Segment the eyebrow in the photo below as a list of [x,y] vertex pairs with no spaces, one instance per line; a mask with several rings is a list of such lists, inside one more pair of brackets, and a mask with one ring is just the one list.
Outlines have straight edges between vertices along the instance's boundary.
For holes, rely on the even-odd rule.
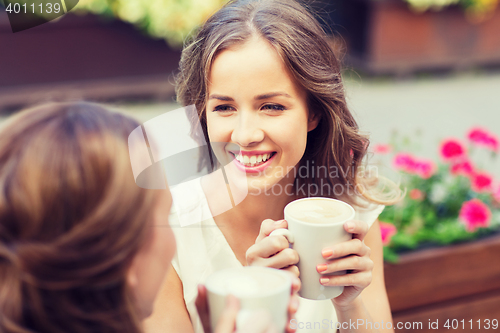
[[[261,100],[271,98],[277,96],[281,96],[289,98],[293,98],[290,95],[284,92],[272,92],[270,93],[269,93],[258,95],[253,98],[256,100]],[[224,101],[234,101],[234,99],[228,96],[221,95],[215,94],[209,95],[209,99],[216,99]]]

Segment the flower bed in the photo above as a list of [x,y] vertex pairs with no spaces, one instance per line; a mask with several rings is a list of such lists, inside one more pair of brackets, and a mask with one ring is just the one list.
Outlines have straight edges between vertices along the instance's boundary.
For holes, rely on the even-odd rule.
[[500,183],[495,181],[494,177],[480,167],[474,160],[474,151],[490,152],[492,162],[497,159],[499,148],[499,140],[495,135],[481,128],[472,128],[467,135],[467,143],[455,138],[443,140],[440,146],[441,161],[435,162],[429,159],[418,157],[401,147],[396,142],[391,145],[375,146],[375,155],[389,155],[395,169],[402,173],[402,186],[408,191],[405,199],[396,205],[386,208],[379,218],[384,242],[384,259],[389,262],[397,261],[399,253],[431,245],[447,245],[477,239],[491,234],[500,230]]

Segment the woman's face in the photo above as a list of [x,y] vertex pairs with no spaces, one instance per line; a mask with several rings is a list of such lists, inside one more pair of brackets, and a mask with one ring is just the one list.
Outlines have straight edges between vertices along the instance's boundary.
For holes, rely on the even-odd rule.
[[225,168],[226,172],[240,174],[245,170],[250,193],[265,190],[282,181],[287,173],[297,165],[304,153],[306,146],[307,132],[317,127],[317,120],[309,116],[306,100],[306,92],[294,79],[288,71],[276,50],[266,41],[260,38],[253,38],[246,42],[223,51],[216,57],[210,70],[206,116],[210,142],[222,142],[228,144],[214,145],[214,150],[219,160],[228,160],[233,161]]
[[152,229],[149,238],[134,260],[128,274],[128,282],[132,289],[142,317],[145,318],[152,313],[154,300],[159,291],[168,270],[175,251],[176,245],[173,233],[169,225],[168,218],[172,204],[172,196],[168,189],[162,191],[159,195],[158,202],[155,208],[154,217],[153,221],[147,221],[149,227]]

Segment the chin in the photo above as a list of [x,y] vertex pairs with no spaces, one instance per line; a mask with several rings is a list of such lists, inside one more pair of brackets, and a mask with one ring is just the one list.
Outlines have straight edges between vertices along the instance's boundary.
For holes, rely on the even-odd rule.
[[148,308],[141,307],[140,312],[140,319],[143,320],[147,318],[152,315],[153,311],[153,307],[151,306],[146,307]]

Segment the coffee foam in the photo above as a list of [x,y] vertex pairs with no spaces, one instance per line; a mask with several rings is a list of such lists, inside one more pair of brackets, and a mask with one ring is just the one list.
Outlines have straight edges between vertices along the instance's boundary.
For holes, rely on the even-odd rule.
[[216,272],[207,283],[207,287],[213,292],[224,295],[231,294],[237,297],[259,296],[282,286],[287,283],[286,279],[279,274],[273,274],[273,272],[256,272],[244,269],[240,270],[231,270]]
[[343,222],[349,219],[352,214],[352,210],[344,204],[340,202],[327,199],[319,199],[316,198],[312,199],[304,199],[293,202],[286,207],[287,214],[300,221],[315,224],[327,224]]

